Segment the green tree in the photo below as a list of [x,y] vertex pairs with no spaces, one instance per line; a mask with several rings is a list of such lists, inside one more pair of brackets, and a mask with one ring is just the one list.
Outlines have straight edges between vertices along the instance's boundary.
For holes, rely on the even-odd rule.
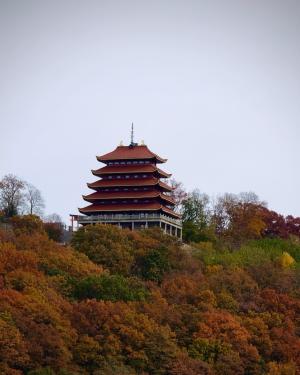
[[148,294],[142,283],[139,280],[131,278],[126,278],[120,275],[103,275],[99,276],[90,276],[79,281],[74,286],[73,296],[80,300],[88,298],[90,299],[94,298],[98,300],[123,301],[145,300]]
[[117,273],[125,275],[128,275],[132,266],[133,260],[133,250],[132,245],[126,235],[126,231],[110,225],[97,224],[99,225],[90,225],[80,228],[78,231],[74,233],[71,243],[76,250],[85,254],[94,262],[102,265],[109,269],[113,273]]
[[183,240],[189,242],[214,241],[215,237],[214,232],[214,228],[211,223],[210,200],[207,194],[201,193],[196,189],[187,195],[187,196],[182,202],[182,209],[183,231]]
[[146,280],[149,280],[159,282],[162,280],[164,274],[170,270],[171,266],[168,258],[168,254],[165,248],[155,249],[150,251],[144,256],[140,258],[139,262],[140,276]]
[[192,222],[196,224],[201,228],[207,227],[209,220],[209,198],[207,194],[201,193],[196,189],[187,195],[186,199],[183,200],[182,205],[183,206],[182,217],[183,222]]

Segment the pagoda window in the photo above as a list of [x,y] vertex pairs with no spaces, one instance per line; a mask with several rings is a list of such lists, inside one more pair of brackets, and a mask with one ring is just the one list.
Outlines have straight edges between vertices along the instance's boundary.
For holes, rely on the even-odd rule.
[[119,165],[119,162],[115,162],[115,165]]
[[124,188],[124,191],[128,191],[129,189],[128,188]]
[[126,175],[125,178],[127,179],[131,176],[128,175]]
[[119,179],[122,177],[119,175],[117,175],[116,178]]
[[108,179],[112,179],[112,176],[108,176]]
[[144,178],[146,178],[148,176],[144,174],[143,177]]
[[138,178],[139,176],[138,175],[134,175],[134,178]]
[[125,161],[121,161],[123,162],[121,162],[119,163],[123,165],[126,164]]
[[138,188],[135,188],[132,190],[137,191],[138,191]]
[[138,164],[138,161],[133,161],[133,164]]
[[134,199],[134,203],[138,203],[138,200],[136,199]]

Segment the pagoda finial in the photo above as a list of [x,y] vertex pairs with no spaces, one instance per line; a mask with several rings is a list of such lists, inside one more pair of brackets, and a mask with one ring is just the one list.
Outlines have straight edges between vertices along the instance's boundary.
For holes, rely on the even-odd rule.
[[134,143],[134,128],[133,123],[132,121],[131,132],[131,145],[135,144]]

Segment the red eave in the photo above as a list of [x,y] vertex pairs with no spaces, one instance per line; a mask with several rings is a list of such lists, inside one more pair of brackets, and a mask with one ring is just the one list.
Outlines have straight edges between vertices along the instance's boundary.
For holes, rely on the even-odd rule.
[[136,178],[128,179],[113,179],[109,180],[105,179],[99,180],[92,183],[88,183],[87,186],[92,189],[102,188],[109,187],[128,187],[128,186],[132,187],[149,186],[153,186],[158,184],[160,186],[164,189],[168,191],[172,191],[174,189],[168,185],[164,183],[157,178],[151,177],[152,178],[148,178],[134,179]]
[[166,176],[164,177],[169,178],[173,175],[164,171],[159,168],[157,168],[158,173],[161,173],[159,174]]
[[170,215],[175,217],[179,219],[181,219],[181,215],[176,213],[176,212],[164,206],[162,206],[162,210]]
[[165,183],[161,181],[159,181],[159,184],[160,186],[168,191],[171,191],[175,189]]
[[155,159],[157,162],[162,163],[166,162],[167,160],[160,157],[156,154],[149,150],[147,146],[145,145],[139,145],[135,146],[119,146],[113,151],[108,153],[101,156],[97,156],[97,160],[103,162],[105,162],[117,160],[124,160],[145,159]]
[[97,205],[93,204],[89,206],[83,208],[79,208],[79,211],[83,214],[91,214],[95,213],[96,214],[100,212],[116,212],[149,211],[157,211],[161,210],[166,213],[173,217],[180,218],[180,216],[172,210],[164,206],[157,202],[152,203],[142,204],[128,204],[121,205],[123,204]]
[[134,165],[130,166],[106,166],[96,170],[92,170],[92,173],[96,176],[108,175],[113,174],[137,173],[151,173],[158,172],[159,175],[164,177],[169,178],[171,175],[153,165]]
[[160,198],[168,202],[170,203],[168,204],[174,205],[175,203],[172,197],[165,194],[163,194],[159,191],[153,190],[151,191],[131,191],[109,192],[97,192],[87,195],[83,196],[83,199],[89,202],[95,202],[99,200],[118,199],[132,199],[153,198]]
[[137,186],[152,186],[157,184],[159,180],[157,178],[151,177],[152,178],[134,179],[113,179],[109,180],[105,179],[99,180],[92,183],[87,183],[88,187],[92,188],[103,187],[110,187]]

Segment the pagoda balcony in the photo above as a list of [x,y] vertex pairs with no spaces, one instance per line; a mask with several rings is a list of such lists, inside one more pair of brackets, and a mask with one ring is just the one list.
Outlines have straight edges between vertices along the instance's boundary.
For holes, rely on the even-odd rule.
[[110,222],[143,221],[162,221],[167,222],[174,225],[182,226],[182,221],[160,213],[138,213],[132,214],[109,214],[91,215],[87,216],[83,215],[78,215],[78,223],[81,224],[99,223],[104,222],[108,223]]

